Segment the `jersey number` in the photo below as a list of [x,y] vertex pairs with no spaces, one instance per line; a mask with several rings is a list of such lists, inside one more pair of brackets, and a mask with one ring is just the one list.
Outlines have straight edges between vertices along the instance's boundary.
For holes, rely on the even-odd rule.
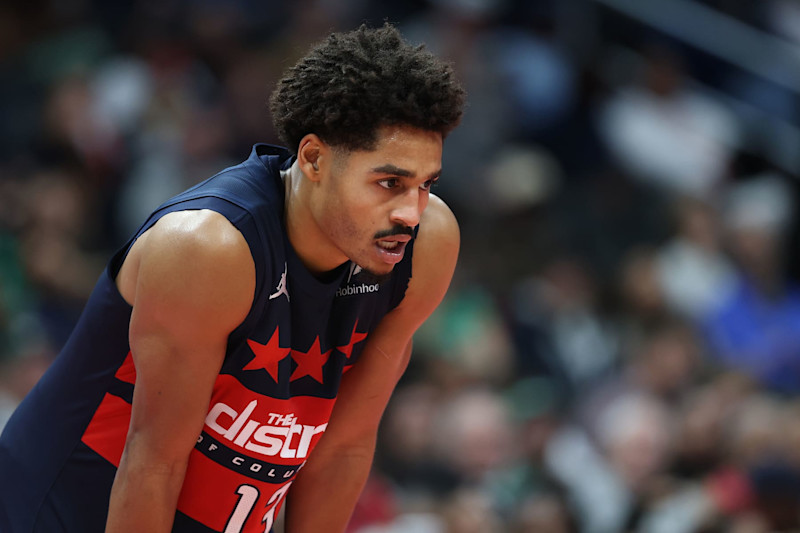
[[[239,496],[237,503],[232,512],[224,529],[224,533],[241,533],[247,520],[256,504],[260,495],[259,489],[251,485],[244,484],[239,486],[236,492]],[[275,512],[278,506],[276,505],[287,492],[293,482],[288,482],[271,495],[267,503],[267,510],[261,521],[265,526],[264,533],[269,533],[274,521]]]

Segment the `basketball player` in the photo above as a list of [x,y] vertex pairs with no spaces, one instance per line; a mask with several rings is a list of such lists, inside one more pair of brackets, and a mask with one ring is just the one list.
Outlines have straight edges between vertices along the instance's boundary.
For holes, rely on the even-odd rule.
[[111,261],[101,277],[70,340],[44,377],[18,408],[0,440],[0,531],[5,533],[56,532],[269,532],[284,499],[288,500],[286,523],[288,532],[342,532],[370,469],[379,418],[410,357],[412,335],[442,299],[455,267],[460,235],[453,214],[430,190],[440,176],[443,138],[459,122],[464,95],[451,70],[423,49],[407,45],[394,28],[388,26],[332,35],[287,72],[270,99],[273,119],[289,150],[256,144],[249,158],[161,205]]

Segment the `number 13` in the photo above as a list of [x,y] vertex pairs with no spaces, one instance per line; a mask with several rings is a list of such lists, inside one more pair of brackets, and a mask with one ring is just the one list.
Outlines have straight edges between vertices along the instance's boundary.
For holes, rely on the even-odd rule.
[[[236,492],[240,496],[229,518],[223,533],[241,533],[245,524],[260,496],[260,492],[257,487],[250,485],[244,484],[239,486]],[[260,522],[265,524],[265,533],[269,533],[274,521],[274,515],[277,508],[277,504],[290,488],[292,482],[290,481],[273,493],[266,505],[269,508]]]

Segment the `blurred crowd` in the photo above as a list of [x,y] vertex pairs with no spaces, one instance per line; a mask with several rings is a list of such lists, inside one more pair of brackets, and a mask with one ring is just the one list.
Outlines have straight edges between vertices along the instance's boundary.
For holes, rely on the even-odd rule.
[[[680,35],[619,7],[633,4],[608,0],[294,0],[16,0],[0,4],[0,384],[0,426],[64,344],[104,263],[160,201],[246,157],[253,142],[277,142],[265,102],[281,72],[328,32],[391,20],[408,37],[452,61],[470,96],[463,124],[445,141],[444,176],[436,192],[451,205],[462,225],[462,255],[448,298],[416,337],[413,359],[384,417],[373,470],[349,528],[351,533],[771,532],[800,530],[800,199],[800,86],[761,76]],[[661,0],[644,3],[657,15],[688,7],[710,15],[721,25],[704,29],[703,37],[736,42],[740,30],[780,45],[800,66],[800,4],[794,0]],[[777,52],[756,59],[788,80],[800,80],[800,71],[782,71]]]

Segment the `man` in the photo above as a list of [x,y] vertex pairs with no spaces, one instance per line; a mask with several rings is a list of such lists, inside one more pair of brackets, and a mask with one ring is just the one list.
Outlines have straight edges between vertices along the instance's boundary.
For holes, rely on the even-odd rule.
[[390,25],[333,35],[288,71],[270,100],[273,117],[283,140],[294,152],[256,144],[250,158],[163,204],[109,263],[66,347],[8,424],[0,442],[0,529],[4,532],[149,532],[269,532],[286,494],[288,532],[333,532],[343,530],[370,468],[378,423],[389,397],[410,357],[412,334],[440,302],[452,276],[458,250],[458,228],[452,213],[429,189],[439,179],[443,137],[459,122],[464,96],[450,69],[421,48],[410,47]]

